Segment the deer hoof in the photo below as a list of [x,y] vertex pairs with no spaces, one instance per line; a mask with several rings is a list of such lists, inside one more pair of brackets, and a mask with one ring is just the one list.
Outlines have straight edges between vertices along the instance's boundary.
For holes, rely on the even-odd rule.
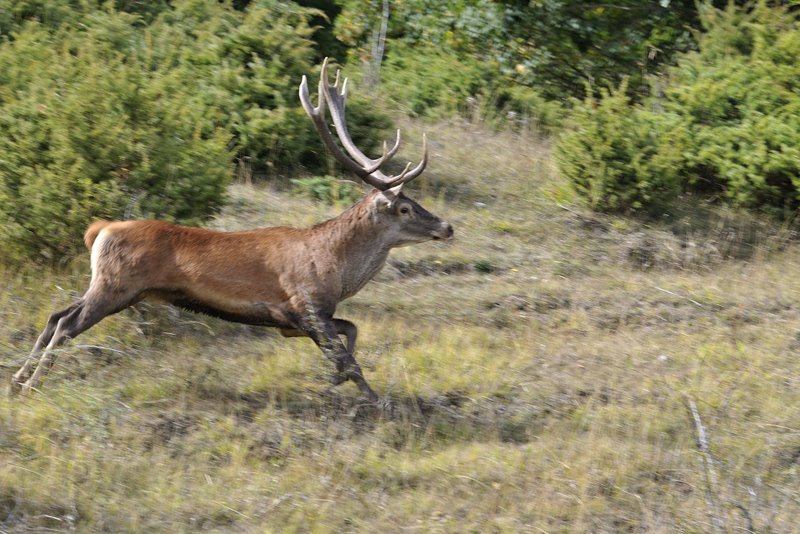
[[19,389],[25,382],[29,380],[33,373],[33,369],[27,363],[21,368],[12,376],[11,381],[12,388]]
[[9,391],[10,396],[16,396],[25,397],[30,395],[34,388],[27,382],[23,383],[16,382],[12,382]]
[[333,386],[337,386],[348,380],[348,378],[346,374],[342,372],[337,372],[330,375],[329,380]]
[[371,404],[378,405],[381,400],[379,396],[375,392],[368,388],[366,391],[362,391],[362,398],[367,402]]
[[13,379],[9,382],[8,393],[9,397],[13,397],[21,393],[22,385],[23,384]]

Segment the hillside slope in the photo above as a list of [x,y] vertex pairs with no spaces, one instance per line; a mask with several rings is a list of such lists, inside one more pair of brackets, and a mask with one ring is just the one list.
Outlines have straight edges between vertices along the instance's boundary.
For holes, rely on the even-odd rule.
[[[29,398],[0,398],[0,532],[54,531],[170,532],[361,531],[388,532],[558,532],[793,531],[800,509],[800,280],[796,275],[800,251],[787,232],[737,214],[689,210],[678,220],[654,223],[593,216],[577,206],[556,173],[547,143],[529,135],[488,132],[474,125],[444,124],[426,127],[432,143],[432,167],[409,194],[454,225],[457,238],[452,244],[430,243],[395,251],[386,269],[338,312],[361,327],[357,356],[375,390],[390,399],[393,408],[381,413],[360,406],[352,383],[330,390],[324,380],[328,366],[311,342],[147,304],[106,320],[64,349],[44,388]],[[51,311],[65,305],[88,284],[86,261],[67,272],[5,271],[0,277],[0,377],[6,384]],[[230,229],[276,224],[311,225],[342,210],[275,190],[238,185],[231,188],[231,205],[212,226]],[[421,125],[404,124],[405,139],[415,140]]]

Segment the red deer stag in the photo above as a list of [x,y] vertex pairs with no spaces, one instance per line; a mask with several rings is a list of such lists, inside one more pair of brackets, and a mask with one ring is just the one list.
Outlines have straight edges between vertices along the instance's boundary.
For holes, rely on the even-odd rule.
[[[335,218],[306,229],[275,227],[236,232],[220,232],[147,220],[94,222],[85,233],[85,242],[91,253],[91,282],[85,294],[67,308],[52,314],[26,362],[12,378],[13,387],[27,392],[36,387],[55,361],[53,349],[104,319],[144,299],[160,301],[235,322],[279,328],[285,336],[309,336],[335,365],[334,385],[351,379],[370,402],[378,400],[353,356],[358,329],[352,322],[333,317],[338,303],[358,292],[383,266],[391,248],[425,241],[452,238],[452,225],[436,217],[401,192],[403,185],[421,174],[427,164],[427,146],[423,136],[423,160],[411,170],[409,163],[399,175],[389,177],[379,169],[398,151],[400,132],[390,150],[384,142],[382,157],[370,159],[352,143],[345,121],[346,81],[340,82],[338,70],[334,84],[329,83],[326,60],[322,65],[317,107],[312,104],[305,75],[300,85],[300,100],[328,149],[347,168],[374,188],[363,199]],[[341,147],[334,140],[325,118],[328,106]],[[33,363],[41,351],[37,366]]]

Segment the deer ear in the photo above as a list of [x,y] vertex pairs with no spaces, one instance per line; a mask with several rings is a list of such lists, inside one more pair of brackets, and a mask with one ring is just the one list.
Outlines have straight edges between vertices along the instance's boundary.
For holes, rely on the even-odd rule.
[[379,208],[383,209],[387,209],[391,207],[398,197],[402,189],[403,184],[398,185],[380,192],[375,198],[375,205]]
[[400,184],[394,187],[390,188],[385,192],[390,193],[396,197],[397,196],[401,193],[404,183],[400,183]]

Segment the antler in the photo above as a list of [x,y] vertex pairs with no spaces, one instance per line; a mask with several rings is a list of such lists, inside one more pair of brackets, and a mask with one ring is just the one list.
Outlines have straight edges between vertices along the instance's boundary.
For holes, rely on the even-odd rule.
[[[423,133],[423,157],[419,164],[412,169],[410,161],[401,174],[389,177],[378,169],[394,156],[400,145],[400,132],[398,128],[395,142],[391,149],[387,149],[387,142],[383,142],[383,155],[376,159],[370,158],[355,146],[350,136],[345,120],[345,106],[347,86],[347,79],[340,81],[340,73],[337,68],[335,83],[330,85],[327,70],[328,57],[324,59],[322,66],[319,84],[318,103],[316,107],[311,102],[306,75],[302,77],[299,92],[301,103],[314,124],[322,140],[337,160],[371,186],[383,190],[405,183],[419,176],[426,167],[428,154],[426,137]],[[326,104],[330,107],[331,115],[338,138],[347,154],[336,143],[326,121]]]

